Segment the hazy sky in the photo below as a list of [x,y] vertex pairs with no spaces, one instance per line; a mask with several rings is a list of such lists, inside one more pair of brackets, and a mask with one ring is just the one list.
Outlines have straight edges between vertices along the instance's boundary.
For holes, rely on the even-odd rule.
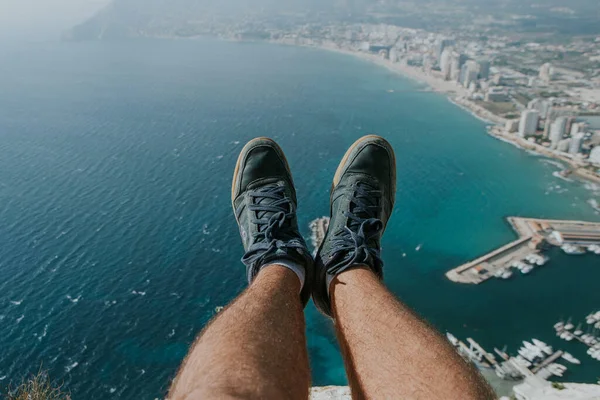
[[75,24],[82,21],[107,4],[111,0],[0,0],[0,35],[4,38],[28,36],[55,35]]

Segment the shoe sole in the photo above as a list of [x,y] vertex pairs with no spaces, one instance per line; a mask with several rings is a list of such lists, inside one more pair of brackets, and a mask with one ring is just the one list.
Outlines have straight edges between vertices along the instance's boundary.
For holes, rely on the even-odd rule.
[[395,153],[392,147],[387,140],[382,137],[378,135],[366,135],[353,143],[347,151],[343,157],[338,167],[334,176],[331,191],[333,191],[340,181],[349,159],[355,149],[365,143],[374,139],[380,140],[384,142],[386,146],[390,151],[391,158],[392,164],[392,182],[393,186],[392,191],[395,195],[396,187],[396,160]]
[[234,206],[236,190],[239,178],[240,168],[246,156],[251,148],[258,142],[265,141],[269,142],[278,153],[281,157],[285,165],[287,171],[291,179],[291,174],[288,162],[283,151],[279,145],[273,140],[269,138],[265,137],[259,137],[251,140],[244,146],[239,155],[236,164],[234,171],[232,183],[231,196],[232,206],[235,211],[235,204]]

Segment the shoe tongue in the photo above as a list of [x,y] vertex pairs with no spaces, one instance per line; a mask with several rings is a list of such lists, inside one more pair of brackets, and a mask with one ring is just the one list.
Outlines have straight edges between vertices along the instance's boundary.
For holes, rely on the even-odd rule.
[[[280,211],[276,212],[269,210],[262,211],[258,210],[256,211],[258,219],[271,218],[273,215],[284,212],[287,213],[291,212],[289,203],[285,203],[283,204],[279,204],[276,206],[283,209]],[[277,200],[271,197],[260,197],[256,198],[255,205],[269,206],[276,202],[280,201],[285,195],[281,195]],[[264,184],[255,190],[265,191],[263,192],[269,193],[269,189],[276,189],[281,187],[284,185],[280,182],[274,182],[264,185]],[[265,224],[264,226],[258,227],[261,231],[267,228]]]

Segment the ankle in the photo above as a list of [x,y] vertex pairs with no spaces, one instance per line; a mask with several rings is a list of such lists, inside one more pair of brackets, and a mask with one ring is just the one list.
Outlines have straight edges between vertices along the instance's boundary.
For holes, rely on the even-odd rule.
[[356,284],[360,284],[367,280],[378,279],[376,275],[371,268],[365,265],[358,265],[355,267],[353,267],[343,272],[338,275],[331,277],[331,279],[328,278],[327,285],[328,292],[331,297],[335,287],[350,287]]
[[303,271],[302,267],[297,265],[289,265],[289,263],[283,263],[277,262],[275,263],[267,264],[261,268],[254,281],[253,284],[261,284],[266,281],[271,282],[269,284],[278,283],[284,286],[294,293],[300,293],[304,285],[304,274],[299,272]]

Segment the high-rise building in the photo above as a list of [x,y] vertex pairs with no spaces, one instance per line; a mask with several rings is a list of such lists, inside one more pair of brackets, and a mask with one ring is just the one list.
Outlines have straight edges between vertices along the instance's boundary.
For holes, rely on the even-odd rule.
[[445,38],[443,39],[442,39],[438,42],[438,46],[436,54],[438,60],[440,60],[443,52],[446,48],[451,47],[455,45],[455,41],[453,39]]
[[479,60],[478,62],[477,60],[479,76],[477,77],[480,79],[487,80],[489,79],[490,69],[490,61],[488,60]]
[[570,144],[570,139],[564,139],[558,142],[557,150],[562,152],[566,152],[569,150]]
[[550,126],[549,138],[554,148],[557,146],[559,141],[562,140],[566,132],[567,117],[558,117]]
[[458,55],[459,68],[463,68],[462,67],[469,59],[467,55],[462,53]]
[[459,80],[460,70],[460,66],[458,58],[458,55],[454,54],[453,53],[451,64],[450,80],[455,81]]
[[540,114],[540,118],[544,119],[548,117],[548,114],[551,106],[549,102],[540,98],[535,98],[537,99],[534,99],[529,102],[527,107],[530,109],[537,110]]
[[600,165],[600,146],[597,146],[593,148],[590,154],[589,161],[592,163]]
[[549,63],[545,63],[540,67],[539,76],[540,79],[545,82],[549,82],[553,79],[554,70],[551,64]]
[[477,64],[473,61],[467,61],[461,68],[459,79],[459,82],[466,88],[468,88],[472,82],[476,82],[478,75],[478,69]]
[[398,61],[399,56],[398,54],[398,50],[394,47],[392,47],[389,52],[389,58],[390,62],[395,63]]
[[518,132],[519,136],[523,137],[535,134],[537,130],[539,119],[539,113],[534,110],[526,110],[522,112]]
[[451,80],[452,65],[453,57],[453,50],[450,46],[442,52],[439,63],[443,78],[443,79],[447,80]]
[[519,120],[513,119],[509,120],[507,120],[505,126],[505,131],[508,133],[513,133],[517,131],[519,124]]
[[571,125],[570,134],[572,137],[579,133],[585,133],[588,127],[586,123],[582,122],[578,122],[580,123],[572,123]]
[[579,154],[581,151],[583,143],[584,137],[585,136],[583,133],[579,133],[577,134],[571,138],[569,146],[569,153],[572,154]]

